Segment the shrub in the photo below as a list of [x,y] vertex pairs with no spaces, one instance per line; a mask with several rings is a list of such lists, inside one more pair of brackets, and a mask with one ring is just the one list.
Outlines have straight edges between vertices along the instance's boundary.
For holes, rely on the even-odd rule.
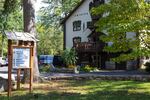
[[146,62],[145,65],[146,69],[145,67],[146,72],[149,72],[150,74],[150,62]]
[[80,71],[86,72],[90,72],[96,70],[96,68],[89,65],[85,65],[85,66],[80,67]]
[[71,66],[71,67],[75,66],[76,63],[78,58],[77,55],[76,51],[74,50],[76,49],[68,49],[64,50],[64,52],[62,53],[62,57],[63,61],[68,67]]
[[44,65],[42,66],[41,66],[39,70],[41,71],[39,72],[50,72],[50,70],[51,66],[49,65]]

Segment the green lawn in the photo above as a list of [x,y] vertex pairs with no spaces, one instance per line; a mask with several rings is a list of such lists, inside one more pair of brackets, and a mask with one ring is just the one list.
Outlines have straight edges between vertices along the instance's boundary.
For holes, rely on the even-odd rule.
[[[70,80],[72,81],[52,81],[47,83],[39,84],[34,84],[34,90],[32,94],[29,94],[26,85],[22,85],[22,89],[19,91],[13,91],[12,96],[10,99],[11,100],[150,100],[150,82],[144,82],[126,81],[104,81],[88,80],[76,81]],[[6,93],[1,93],[0,96],[0,100],[7,100]]]

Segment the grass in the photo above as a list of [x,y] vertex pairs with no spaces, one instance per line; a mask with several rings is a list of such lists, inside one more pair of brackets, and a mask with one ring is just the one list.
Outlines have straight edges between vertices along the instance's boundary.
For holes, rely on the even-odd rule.
[[[33,93],[29,93],[28,90],[28,86],[23,84],[21,90],[12,92],[12,97],[8,99],[10,100],[150,100],[150,83],[148,82],[127,81],[106,81],[88,80],[77,81],[73,80],[68,80],[70,81],[52,81],[47,83],[39,84],[34,84],[34,89]],[[7,93],[5,92],[0,94],[0,100],[8,100],[7,96],[6,95]]]

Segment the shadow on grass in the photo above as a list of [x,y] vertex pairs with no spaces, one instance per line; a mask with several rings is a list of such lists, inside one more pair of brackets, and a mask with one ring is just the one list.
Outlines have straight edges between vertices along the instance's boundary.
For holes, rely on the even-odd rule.
[[[59,88],[54,91],[50,91],[53,89],[49,88],[49,92],[44,94],[45,93],[38,92],[40,93],[25,94],[27,93],[19,95],[23,92],[23,90],[17,93],[19,94],[16,95],[11,97],[10,100],[150,100],[150,88],[147,89],[149,90],[145,90],[148,88],[146,87],[150,87],[150,83],[146,82],[125,81],[105,81],[87,80],[84,81],[67,81],[66,84],[63,84],[62,87],[75,87],[72,89],[81,88],[81,89],[78,90],[80,91],[83,89],[85,89],[86,93],[82,94],[79,92],[63,91],[59,91]],[[8,98],[4,96],[0,96],[0,100],[8,100]],[[40,87],[37,90],[42,90],[44,88]],[[85,88],[82,88],[83,86]],[[36,89],[34,90],[35,91],[36,91]],[[146,86],[147,84],[148,86]]]
[[[82,81],[80,80],[73,80],[68,82],[64,85],[68,86],[77,87],[88,86],[87,90],[88,89],[94,89],[92,90],[96,89],[97,90],[99,88],[103,89],[101,90],[106,90],[107,92],[107,90],[122,89],[128,90],[129,89],[148,89],[146,87],[149,87],[150,87],[150,83],[148,82],[132,81],[106,81],[100,80],[102,81],[98,80],[89,80],[91,81],[87,80]],[[147,86],[145,87],[144,84],[147,84],[147,82],[149,86]]]
[[135,93],[131,94],[127,92],[129,91],[97,91],[95,92],[86,94],[74,93],[64,93],[54,92],[50,92],[47,94],[28,94],[20,96],[16,96],[12,97],[9,99],[6,97],[0,97],[0,100],[149,100],[150,96],[150,94],[146,93]]

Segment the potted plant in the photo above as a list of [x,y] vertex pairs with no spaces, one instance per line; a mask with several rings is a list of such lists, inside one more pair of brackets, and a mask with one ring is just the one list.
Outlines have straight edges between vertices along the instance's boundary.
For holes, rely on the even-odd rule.
[[[76,63],[78,58],[77,55],[76,51],[74,50],[76,49],[71,48],[73,49],[68,49],[64,50],[64,52],[62,54],[62,58],[64,62],[67,66],[68,68],[72,68],[76,69],[75,66],[76,68]],[[76,71],[75,70],[75,72],[76,72]]]

